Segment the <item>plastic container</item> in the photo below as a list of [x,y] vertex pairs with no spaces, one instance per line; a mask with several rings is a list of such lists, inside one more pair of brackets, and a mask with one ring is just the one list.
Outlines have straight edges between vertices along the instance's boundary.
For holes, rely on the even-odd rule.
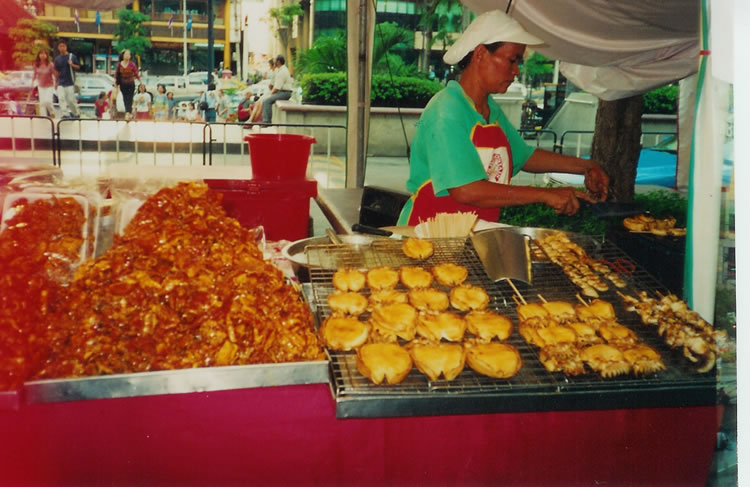
[[317,180],[281,181],[262,181],[250,180],[244,181],[215,179],[205,181],[210,188],[223,194],[222,205],[229,216],[236,218],[246,229],[263,225],[266,239],[271,241],[304,239],[308,237],[309,212],[310,198],[317,196]]
[[269,181],[284,181],[305,180],[311,145],[317,141],[314,137],[292,134],[265,134],[261,133],[247,135],[244,140],[248,141],[251,166],[254,180]]

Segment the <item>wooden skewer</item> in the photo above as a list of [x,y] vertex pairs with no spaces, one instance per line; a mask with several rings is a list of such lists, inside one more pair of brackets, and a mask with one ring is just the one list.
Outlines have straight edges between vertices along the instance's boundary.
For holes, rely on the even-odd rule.
[[548,302],[541,294],[537,294],[537,295],[542,302],[542,303],[546,303]]
[[511,296],[518,307],[519,305],[520,307],[521,303],[516,295],[515,294]]
[[521,294],[514,284],[512,283],[511,279],[506,279],[506,280],[521,301],[523,305],[524,305],[528,304]]
[[589,305],[579,293],[576,293],[576,297],[583,305],[588,307]]

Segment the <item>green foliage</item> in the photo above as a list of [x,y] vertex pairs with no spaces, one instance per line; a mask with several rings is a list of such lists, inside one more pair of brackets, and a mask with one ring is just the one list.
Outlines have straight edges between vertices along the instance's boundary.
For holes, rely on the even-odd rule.
[[[621,227],[623,218],[619,217],[603,218],[595,216],[590,208],[584,206],[576,215],[570,216],[557,215],[549,206],[540,204],[505,207],[501,210],[499,222],[522,227],[531,227],[552,228],[599,237],[604,236],[611,227]],[[651,215],[658,218],[669,216],[675,217],[677,221],[677,226],[684,227],[686,219],[687,207],[687,199],[677,193],[665,191],[656,191],[648,193],[636,195],[634,201],[642,204]]]
[[298,3],[291,3],[282,6],[282,7],[269,8],[269,16],[276,21],[278,27],[286,27],[291,25],[295,16],[300,16],[304,15],[304,11]]
[[313,47],[300,52],[295,63],[295,72],[297,77],[301,77],[306,74],[320,73],[347,72],[346,39],[345,31],[338,31],[332,35],[324,36],[320,37],[314,41]]
[[653,90],[643,94],[644,104],[644,113],[651,114],[676,114],[678,101],[679,91],[678,85],[671,84]]
[[[390,76],[384,75],[374,75],[372,80],[371,99],[372,106],[391,107],[399,106],[404,107],[421,108],[425,106],[429,99],[443,87],[440,83],[420,78],[408,77],[394,77],[392,82]],[[302,89],[304,102],[309,104],[332,105],[346,105],[347,99],[347,78],[345,73],[317,73],[303,76],[300,82]]]
[[524,61],[521,71],[525,73],[527,84],[534,86],[540,86],[545,82],[551,80],[551,75],[554,70],[554,61],[547,58],[538,52],[534,52],[529,58]]
[[126,49],[130,50],[132,57],[143,56],[152,46],[148,38],[148,32],[142,24],[149,20],[149,16],[136,11],[125,9],[121,9],[116,14],[119,21],[113,33],[115,40],[115,48],[119,51]]
[[13,43],[13,50],[12,57],[15,65],[20,69],[24,68],[32,64],[40,50],[45,49],[52,55],[52,51],[54,51],[54,41],[57,31],[57,27],[53,25],[34,19],[20,19],[15,26],[9,29],[9,35]]

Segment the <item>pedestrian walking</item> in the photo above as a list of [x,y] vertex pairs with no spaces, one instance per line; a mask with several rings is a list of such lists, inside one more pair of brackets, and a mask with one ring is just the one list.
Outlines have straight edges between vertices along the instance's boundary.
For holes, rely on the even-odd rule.
[[46,48],[42,48],[38,53],[34,62],[32,80],[32,87],[36,80],[40,107],[40,115],[54,118],[55,114],[53,102],[55,86],[57,81],[57,73],[52,62],[50,62],[49,53]]
[[57,81],[56,85],[58,96],[64,116],[71,116],[77,119],[80,115],[77,103],[75,89],[75,71],[79,70],[80,66],[78,58],[72,53],[68,52],[68,47],[65,40],[59,40],[57,46],[59,54],[54,58],[54,65],[57,75]]

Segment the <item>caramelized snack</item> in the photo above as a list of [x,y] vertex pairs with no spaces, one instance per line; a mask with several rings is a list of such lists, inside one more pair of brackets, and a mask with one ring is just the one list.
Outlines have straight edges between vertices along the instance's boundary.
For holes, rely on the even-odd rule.
[[624,357],[622,352],[613,346],[602,344],[598,344],[585,348],[581,353],[581,357],[588,366],[604,378],[610,378],[629,373],[631,369],[630,365]]
[[446,310],[450,304],[448,296],[445,292],[432,288],[428,288],[424,289],[412,289],[408,294],[410,304],[420,311],[434,311],[438,312]]
[[580,320],[587,321],[591,319],[610,320],[615,320],[615,312],[611,303],[599,299],[595,299],[587,305],[581,305],[583,304],[576,305],[575,310],[576,314]]
[[336,271],[333,276],[332,281],[334,287],[339,290],[344,292],[351,291],[359,291],[363,289],[365,285],[365,275],[357,269],[349,268],[344,268]]
[[596,333],[596,331],[593,327],[586,323],[574,322],[566,325],[575,331],[576,337],[576,344],[580,347],[596,344],[604,342]]
[[466,322],[460,315],[450,312],[444,312],[439,314],[425,313],[421,313],[418,317],[416,330],[419,335],[429,340],[437,342],[443,339],[454,342],[460,342],[463,338],[466,327]]
[[453,288],[450,293],[450,302],[453,307],[461,311],[478,310],[482,310],[486,308],[489,303],[489,296],[483,288],[469,285],[462,286]]
[[520,321],[531,325],[546,326],[546,323],[549,318],[549,314],[545,308],[541,304],[535,303],[529,303],[527,304],[519,305],[516,311]]
[[432,381],[438,380],[441,375],[448,381],[455,379],[463,369],[465,364],[465,352],[463,347],[459,344],[451,344],[439,343],[437,344],[415,344],[409,348],[410,354],[415,365],[418,369]]
[[631,365],[633,372],[637,375],[647,375],[667,368],[661,359],[660,354],[650,347],[642,344],[628,349],[623,352],[624,359]]
[[431,273],[420,267],[412,266],[405,266],[400,268],[399,272],[401,281],[405,287],[409,289],[422,288],[427,288],[431,286],[433,279],[433,277]]
[[369,297],[369,303],[373,306],[402,303],[408,303],[408,297],[405,293],[392,289],[381,290],[372,292]]
[[377,385],[381,384],[384,380],[391,385],[400,383],[409,373],[412,368],[412,360],[408,352],[397,344],[385,343],[365,344],[358,349],[356,365],[359,372]]
[[433,255],[434,249],[433,245],[430,241],[412,237],[408,237],[402,246],[403,253],[409,258],[422,260],[426,259]]
[[413,339],[416,333],[416,322],[417,312],[413,307],[407,304],[397,303],[378,307],[373,310],[370,320],[373,329],[389,340],[394,341],[399,337],[407,341]]
[[348,351],[360,346],[366,342],[369,332],[369,327],[364,323],[355,318],[347,317],[330,316],[323,324],[320,329],[320,333],[327,347],[332,350]]
[[504,316],[489,310],[473,311],[467,314],[465,318],[467,324],[468,330],[480,340],[487,342],[496,337],[501,341],[506,340],[511,334],[513,325],[511,320]]
[[510,345],[492,342],[493,343],[480,343],[476,344],[468,343],[465,344],[466,354],[466,360],[471,368],[477,372],[484,375],[495,378],[508,378],[514,376],[520,369],[522,364],[520,355],[517,349]]
[[540,349],[539,358],[547,371],[552,372],[563,372],[569,376],[575,376],[585,374],[584,364],[578,349],[573,343],[566,342],[546,346]]
[[366,310],[368,304],[368,300],[364,295],[354,292],[343,292],[339,291],[330,294],[327,299],[328,304],[332,311],[337,313],[341,313],[354,315],[358,315],[362,313]]
[[432,273],[440,284],[450,287],[457,286],[463,283],[468,278],[468,269],[463,266],[451,263],[442,263],[432,267]]
[[564,301],[550,301],[541,304],[541,306],[549,313],[550,317],[559,323],[563,323],[574,320],[576,317],[575,309],[572,304]]
[[393,269],[383,266],[385,267],[380,267],[369,270],[367,274],[367,284],[371,290],[375,290],[392,289],[399,283],[399,273]]

